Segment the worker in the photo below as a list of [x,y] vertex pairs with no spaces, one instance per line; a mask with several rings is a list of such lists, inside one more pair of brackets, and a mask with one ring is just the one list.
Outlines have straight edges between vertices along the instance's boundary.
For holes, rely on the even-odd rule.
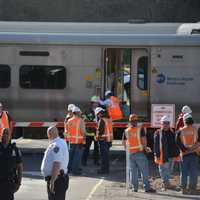
[[158,164],[159,171],[163,184],[163,189],[177,189],[171,185],[170,180],[171,166],[174,158],[175,159],[179,156],[179,152],[180,153],[175,141],[175,135],[174,131],[170,126],[170,121],[169,117],[165,116],[163,116],[160,121],[161,123],[161,127],[160,129],[155,131],[154,136],[154,149],[155,163]]
[[109,174],[110,170],[109,160],[109,150],[112,145],[113,136],[113,132],[112,121],[108,116],[104,109],[100,108],[102,107],[97,107],[95,110],[95,115],[97,116],[98,120],[98,122],[96,136],[97,141],[99,141],[101,157],[101,168],[96,172],[99,174]]
[[178,117],[175,128],[176,131],[183,127],[184,127],[183,115],[187,113],[192,114],[192,111],[190,107],[186,105],[182,107],[181,112]]
[[[194,122],[191,114],[187,113],[183,115],[184,127],[178,131],[176,139],[177,144],[180,149],[182,158],[181,163],[181,179],[182,193],[185,194],[189,194],[193,195],[198,194],[196,190],[198,177],[198,156],[195,150],[199,149],[200,145],[200,129],[197,130],[193,125]],[[189,178],[189,187],[188,184],[188,176]]]
[[69,168],[69,173],[71,173],[74,175],[81,175],[82,173],[82,171],[80,167],[81,161],[82,147],[85,142],[85,134],[86,130],[85,129],[85,125],[84,121],[80,118],[81,110],[76,106],[72,108],[73,115],[68,121],[66,125],[66,128],[67,132],[69,135],[70,148],[69,155],[69,163],[68,170]]
[[67,122],[73,115],[72,111],[75,106],[74,104],[69,104],[67,110],[66,116],[64,122],[64,133],[63,134],[66,142],[68,146],[69,149],[69,136],[67,132],[67,125],[66,127],[67,123]]
[[119,99],[117,97],[113,96],[111,91],[109,90],[105,92],[105,96],[106,100],[104,101],[99,101],[102,106],[106,106],[106,107],[108,114],[112,120],[118,120],[123,118],[123,116],[119,103]]
[[14,193],[18,191],[21,185],[22,175],[22,171],[23,169],[21,152],[20,152],[15,143],[11,143],[11,141],[9,129],[4,128],[0,137],[1,141],[0,142],[0,199],[5,200],[14,200]]
[[149,172],[148,161],[145,154],[144,155],[144,151],[149,152],[151,151],[149,147],[147,147],[147,143],[144,129],[142,128],[137,127],[137,115],[132,113],[129,117],[129,121],[130,123],[129,127],[125,130],[122,142],[126,150],[129,151],[129,155],[131,172],[132,177],[131,178],[132,183],[131,183],[133,186],[134,192],[138,192],[138,182],[139,170],[141,174],[142,174],[145,192],[150,193],[155,193],[156,191],[152,188],[150,187],[149,176]]
[[11,136],[12,134],[14,125],[14,121],[12,117],[8,114],[8,112],[3,110],[3,105],[4,104],[0,103],[0,137],[2,134],[2,132],[4,128],[7,128],[9,131],[10,136],[9,138],[13,137]]
[[66,192],[69,183],[68,170],[67,168],[69,159],[69,154],[67,145],[63,139],[59,138],[58,131],[58,129],[54,126],[47,128],[47,136],[50,142],[50,143],[45,152],[42,162],[41,167],[41,171],[47,183],[47,187],[48,199],[51,200],[65,200]]
[[[89,156],[90,147],[92,143],[93,142],[94,142],[94,146],[93,155],[94,165],[99,165],[99,145],[97,141],[95,139],[96,131],[96,127],[86,127],[86,144],[85,142],[82,158],[82,165],[85,166],[87,165],[88,156]],[[100,106],[99,105],[99,103],[98,103],[100,99],[98,96],[92,96],[90,102],[90,108],[85,114],[85,122],[94,122],[96,121],[95,112],[96,107]]]

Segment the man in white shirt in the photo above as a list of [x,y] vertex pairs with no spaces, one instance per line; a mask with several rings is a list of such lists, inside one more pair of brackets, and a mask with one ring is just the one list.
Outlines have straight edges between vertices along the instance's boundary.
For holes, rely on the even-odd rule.
[[69,156],[68,148],[66,142],[58,136],[58,130],[57,128],[53,126],[54,127],[49,127],[47,131],[47,136],[50,142],[50,143],[45,152],[42,162],[41,167],[41,171],[45,178],[45,181],[47,181],[47,185],[48,199],[51,200],[65,200],[66,191],[68,188],[69,179],[67,171],[68,168]]

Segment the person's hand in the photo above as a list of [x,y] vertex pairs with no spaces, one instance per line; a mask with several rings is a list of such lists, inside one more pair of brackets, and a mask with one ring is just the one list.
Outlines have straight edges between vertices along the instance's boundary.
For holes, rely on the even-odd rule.
[[50,180],[50,183],[49,188],[51,193],[55,193],[54,188],[54,181],[52,180]]
[[19,182],[17,183],[16,183],[14,192],[17,192],[19,189],[21,185],[21,183]]
[[152,151],[150,147],[145,147],[145,149],[144,149],[146,153],[151,153]]

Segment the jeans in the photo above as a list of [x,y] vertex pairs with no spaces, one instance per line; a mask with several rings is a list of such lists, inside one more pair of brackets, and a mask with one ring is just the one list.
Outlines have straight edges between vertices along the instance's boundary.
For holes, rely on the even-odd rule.
[[171,172],[172,160],[168,160],[170,161],[164,163],[164,164],[158,166],[159,172],[161,177],[164,184],[168,184],[169,182]]
[[79,173],[80,166],[81,160],[81,156],[82,144],[70,144],[69,156],[69,160],[68,169],[69,173],[71,172],[75,174],[78,173]]
[[97,141],[95,141],[94,136],[86,136],[86,144],[84,145],[84,149],[82,157],[82,162],[83,164],[87,164],[87,160],[89,155],[90,147],[93,141],[94,141],[94,147],[93,154],[94,164],[97,163],[98,163],[99,159],[99,145]]
[[196,189],[197,185],[198,171],[198,156],[196,154],[192,153],[184,156],[183,157],[181,163],[181,184],[183,188],[186,188],[188,184],[188,176],[189,178],[189,189]]
[[138,190],[138,183],[139,171],[142,174],[144,186],[145,191],[148,191],[150,189],[149,176],[149,172],[148,161],[144,153],[142,152],[138,152],[136,153],[130,153],[130,165],[132,177],[131,179],[134,190]]
[[109,150],[111,146],[111,143],[109,142],[103,141],[99,141],[100,148],[101,158],[101,170],[104,171],[109,172]]

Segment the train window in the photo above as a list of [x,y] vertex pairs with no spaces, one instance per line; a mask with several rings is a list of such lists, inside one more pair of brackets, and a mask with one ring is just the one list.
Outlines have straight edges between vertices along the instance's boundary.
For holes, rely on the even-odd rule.
[[49,52],[45,51],[20,51],[19,55],[20,53],[20,56],[49,56]]
[[147,81],[148,65],[148,57],[146,56],[144,56],[138,59],[137,74],[137,87],[142,90],[147,90],[147,83],[148,79]]
[[7,65],[2,65],[1,63],[0,68],[0,88],[8,88],[10,86],[11,78],[11,70],[9,66]]
[[24,65],[20,67],[20,85],[22,88],[31,89],[61,89],[65,88],[66,84],[66,71],[65,67],[61,66],[52,66],[34,65]]

